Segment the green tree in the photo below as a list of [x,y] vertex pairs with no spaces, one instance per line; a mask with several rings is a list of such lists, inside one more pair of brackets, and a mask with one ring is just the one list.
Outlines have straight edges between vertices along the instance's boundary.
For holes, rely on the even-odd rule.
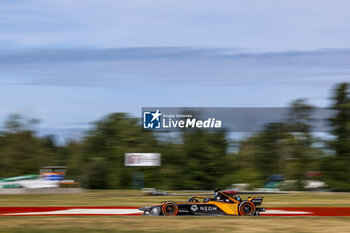
[[350,105],[349,84],[347,83],[341,83],[336,87],[333,99],[334,104],[331,108],[336,112],[334,117],[330,119],[330,123],[332,127],[332,133],[336,138],[336,140],[332,142],[332,146],[336,152],[336,155],[341,158],[346,159],[350,158]]
[[307,103],[305,99],[297,99],[290,104],[289,112],[286,123],[288,130],[291,134],[288,144],[290,148],[289,154],[287,154],[288,158],[286,158],[286,173],[288,179],[298,180],[298,190],[303,189],[303,180],[305,180],[305,176],[306,172],[312,170],[314,162],[318,159],[319,153],[316,149],[312,148],[312,144],[313,140],[311,133],[311,126],[313,119],[312,118],[312,114],[314,110],[313,106]]
[[[113,113],[96,122],[94,128],[88,134],[83,141],[83,145],[81,161],[84,167],[83,170],[87,171],[88,179],[93,188],[131,188],[132,172],[144,171],[146,176],[155,171],[151,168],[148,169],[144,168],[124,167],[124,157],[125,153],[136,152],[156,152],[159,150],[158,143],[154,135],[150,132],[145,132],[141,131],[139,120],[131,117],[125,113]],[[145,180],[151,182],[153,180]],[[93,170],[89,168],[94,168]]]
[[313,162],[318,159],[319,153],[317,150],[312,148],[311,124],[312,120],[311,115],[314,108],[301,98],[291,103],[286,118],[283,122],[275,122],[266,124],[261,132],[254,134],[247,139],[241,142],[241,147],[238,155],[240,167],[238,173],[242,175],[242,182],[251,183],[256,186],[261,186],[270,174],[283,174],[289,179],[298,180],[299,186],[294,188],[302,189],[302,182],[305,178],[305,173],[314,167]]
[[57,156],[54,145],[49,137],[37,137],[34,130],[34,126],[38,123],[38,120],[32,119],[28,119],[22,116],[15,114],[8,117],[5,123],[5,130],[0,135],[0,177],[8,177],[29,174],[38,174],[39,168],[42,166],[53,164]]
[[286,130],[286,125],[281,122],[279,123],[273,123],[267,124],[262,132],[258,134],[254,141],[256,148],[254,157],[253,162],[261,177],[265,179],[271,174],[281,174],[284,170],[284,153],[289,135]]
[[224,131],[214,132],[209,132],[202,130],[195,130],[186,132],[182,133],[183,143],[183,151],[182,160],[177,167],[182,171],[181,179],[183,182],[183,188],[190,189],[212,189],[222,184],[223,176],[228,173],[227,155],[228,142]]
[[336,138],[330,142],[331,147],[335,152],[335,156],[330,156],[324,159],[323,165],[323,169],[327,182],[332,189],[338,191],[350,191],[350,108],[349,83],[342,83],[337,85],[332,98],[333,102],[332,108],[335,112],[334,116],[329,119],[330,124],[332,127],[332,133]]

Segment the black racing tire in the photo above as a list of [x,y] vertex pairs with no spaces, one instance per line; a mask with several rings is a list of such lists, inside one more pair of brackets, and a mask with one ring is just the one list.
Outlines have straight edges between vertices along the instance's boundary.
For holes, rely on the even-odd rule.
[[255,206],[252,202],[248,201],[244,201],[240,203],[238,207],[238,211],[240,215],[245,216],[250,216],[255,215],[256,209],[255,210]]
[[174,202],[172,202],[168,201],[170,202],[165,202],[162,206],[162,213],[166,216],[174,216],[178,214],[178,209],[179,211],[178,205]]

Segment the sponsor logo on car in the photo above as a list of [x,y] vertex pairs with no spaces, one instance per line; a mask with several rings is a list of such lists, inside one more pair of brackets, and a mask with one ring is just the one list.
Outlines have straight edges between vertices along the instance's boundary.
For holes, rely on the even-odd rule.
[[217,211],[217,207],[215,206],[208,206],[204,205],[206,206],[200,206],[200,211],[208,212]]
[[198,206],[196,205],[192,205],[191,208],[192,211],[196,212],[198,210]]
[[219,209],[215,206],[205,205],[191,205],[191,210],[194,212],[198,211],[201,212],[215,212]]

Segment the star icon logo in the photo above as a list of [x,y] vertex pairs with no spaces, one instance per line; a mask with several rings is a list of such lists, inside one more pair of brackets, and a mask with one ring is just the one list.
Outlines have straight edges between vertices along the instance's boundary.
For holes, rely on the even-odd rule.
[[143,111],[143,128],[146,129],[160,129],[161,127],[161,122],[162,114],[158,108],[156,111]]
[[158,110],[154,113],[152,113],[152,117],[153,115],[151,122],[153,122],[155,120],[159,121],[159,116],[160,116],[163,114],[159,112],[159,109],[156,109]]

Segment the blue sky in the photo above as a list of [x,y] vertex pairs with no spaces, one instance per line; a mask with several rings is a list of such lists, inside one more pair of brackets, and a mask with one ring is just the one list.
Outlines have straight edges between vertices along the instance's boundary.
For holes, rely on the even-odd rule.
[[270,0],[219,0],[215,1],[195,0],[151,0],[147,1],[131,0],[120,1],[116,0],[31,0],[2,0],[0,4],[0,118],[1,122],[9,113],[18,113],[43,119],[39,130],[43,133],[54,133],[66,137],[75,137],[74,133],[89,127],[92,122],[111,112],[128,112],[138,117],[142,106],[206,107],[285,106],[295,98],[306,98],[316,106],[328,106],[332,86],[339,82],[350,82],[350,61],[350,2],[346,0],[298,0],[292,1]]

